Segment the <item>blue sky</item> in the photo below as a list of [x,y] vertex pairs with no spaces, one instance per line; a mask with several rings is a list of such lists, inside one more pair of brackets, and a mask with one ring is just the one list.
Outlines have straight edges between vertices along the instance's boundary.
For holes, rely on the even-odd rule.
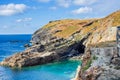
[[117,10],[120,10],[120,1],[118,0],[0,0],[0,34],[31,34],[38,29],[49,22],[50,21],[62,19],[78,19],[95,18],[99,18],[104,17],[113,12]]

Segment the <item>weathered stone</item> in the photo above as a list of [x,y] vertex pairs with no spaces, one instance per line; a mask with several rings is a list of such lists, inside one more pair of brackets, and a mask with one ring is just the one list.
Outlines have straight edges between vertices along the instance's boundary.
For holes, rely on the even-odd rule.
[[9,62],[7,58],[2,62],[1,61],[1,65],[6,65],[12,67],[20,67],[31,66],[40,64],[44,64],[49,62],[53,62],[54,61],[59,60],[60,57],[58,57],[60,56],[55,53],[51,52],[45,52],[47,53],[42,54],[44,53],[41,54],[37,53],[30,54],[22,55],[22,58],[20,54],[19,56],[20,53],[10,57],[9,60]]
[[[118,55],[118,53],[116,53],[117,49],[116,47],[108,47],[106,48],[87,48],[85,52],[85,53],[82,58],[83,58],[82,61],[83,62],[81,68],[78,68],[76,75],[74,80],[119,80],[120,78],[120,57],[115,55]],[[90,64],[89,62],[89,66],[88,67],[88,63],[92,58],[92,62]]]
[[112,61],[113,64],[120,66],[120,57],[116,58],[113,58]]

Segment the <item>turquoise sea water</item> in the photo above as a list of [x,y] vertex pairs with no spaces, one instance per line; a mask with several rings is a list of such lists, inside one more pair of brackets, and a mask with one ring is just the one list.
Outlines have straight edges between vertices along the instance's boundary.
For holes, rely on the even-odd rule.
[[[78,61],[67,61],[66,59],[66,61],[51,63],[48,64],[35,66],[22,68],[20,69],[12,69],[8,67],[4,67],[0,66],[0,80],[69,80],[74,77],[77,66],[81,63]],[[0,35],[0,61],[1,61],[5,58],[17,52],[19,52],[25,49],[24,46],[24,44],[29,43],[30,38],[31,40],[31,35]]]

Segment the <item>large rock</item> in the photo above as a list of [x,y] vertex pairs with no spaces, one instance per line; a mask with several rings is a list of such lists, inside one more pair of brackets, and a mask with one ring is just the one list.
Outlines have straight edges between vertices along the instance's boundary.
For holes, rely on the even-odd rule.
[[20,67],[31,66],[40,64],[44,64],[50,62],[56,61],[60,59],[59,55],[53,52],[49,52],[43,53],[40,54],[36,52],[37,53],[25,52],[20,52],[22,53],[18,53],[13,56],[10,57],[5,59],[2,63],[1,61],[1,65],[4,65],[12,67]]

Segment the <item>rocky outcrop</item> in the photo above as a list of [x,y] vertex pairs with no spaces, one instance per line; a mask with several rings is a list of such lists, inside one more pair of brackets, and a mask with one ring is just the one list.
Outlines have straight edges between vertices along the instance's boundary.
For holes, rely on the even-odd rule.
[[7,58],[3,61],[2,60],[1,65],[3,65],[13,67],[22,67],[38,65],[44,64],[56,61],[58,61],[71,58],[71,57],[76,56],[82,53],[84,53],[84,48],[86,47],[82,44],[90,35],[91,34],[86,35],[82,38],[83,39],[77,42],[75,41],[72,42],[70,39],[66,39],[53,37],[51,33],[49,32],[45,32],[49,30],[43,30],[41,29],[39,33],[40,34],[37,34],[33,35],[33,37],[31,41],[32,42],[32,46],[27,48],[25,51],[18,53],[12,56]]
[[13,67],[21,67],[28,66],[32,66],[40,64],[44,64],[50,62],[56,61],[59,60],[60,56],[59,58],[59,55],[53,52],[49,52],[43,53],[40,54],[36,52],[37,53],[24,52],[20,52],[22,53],[18,53],[10,57],[5,59],[4,62],[1,62],[1,66],[2,65]]
[[75,79],[73,80],[119,80],[120,78],[120,58],[117,52],[117,48],[115,47],[107,47],[105,48],[90,48],[86,49],[86,51],[82,58],[82,63],[81,67],[78,67],[77,73]]
[[[5,66],[16,67],[22,67],[31,66],[44,64],[49,63],[56,61],[58,61],[71,58],[71,57],[79,55],[79,54],[84,52],[84,50],[85,46],[81,44],[83,43],[81,42],[77,42],[69,46],[65,45],[66,46],[62,46],[58,48],[56,46],[56,48],[52,46],[48,46],[41,44],[36,44],[32,46],[27,48],[25,51],[18,53],[17,53],[14,55],[7,58],[3,61],[2,60],[1,65]],[[81,46],[80,48],[78,47]]]
[[36,31],[33,35],[31,40],[32,46],[28,47],[27,48],[25,51],[18,53],[12,56],[7,58],[3,61],[2,60],[1,65],[4,65],[14,67],[23,67],[37,65],[43,64],[60,60],[67,59],[72,58],[70,57],[78,56],[84,52],[85,47],[86,47],[90,44],[96,44],[101,42],[112,41],[116,40],[116,28],[119,24],[120,19],[118,18],[120,15],[120,11],[117,11],[109,16],[101,19],[97,19],[79,20],[73,20],[71,19],[52,21],[43,27]]

